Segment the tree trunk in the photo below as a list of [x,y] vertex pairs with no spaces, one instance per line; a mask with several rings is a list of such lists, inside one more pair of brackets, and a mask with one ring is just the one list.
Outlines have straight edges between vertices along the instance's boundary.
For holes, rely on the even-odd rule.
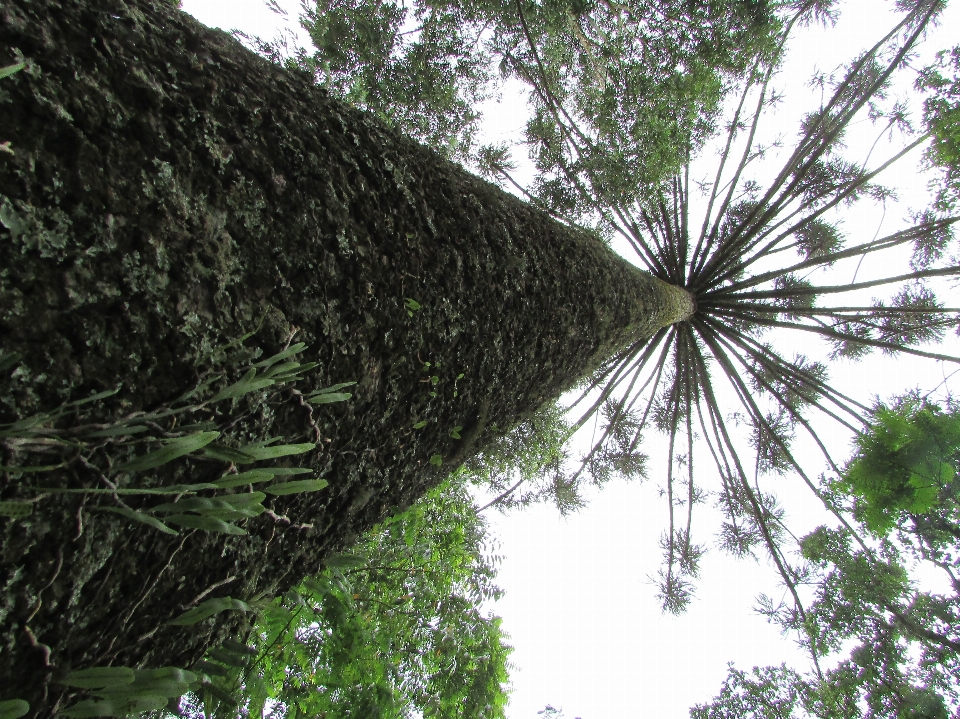
[[[0,81],[0,137],[14,152],[0,154],[0,351],[22,353],[22,366],[0,378],[0,421],[8,422],[123,383],[101,411],[115,414],[155,408],[195,386],[210,349],[239,339],[267,317],[251,342],[274,354],[293,337],[321,367],[296,387],[304,391],[356,379],[352,400],[308,412],[292,394],[223,431],[227,443],[279,436],[292,443],[321,439],[317,451],[292,458],[331,482],[325,491],[270,499],[270,514],[246,521],[247,537],[192,531],[173,537],[90,508],[111,498],[48,495],[25,520],[0,519],[3,545],[0,551],[0,699],[24,698],[37,716],[49,716],[72,699],[56,681],[68,670],[103,665],[188,667],[240,621],[229,612],[189,628],[166,624],[201,598],[283,593],[395,508],[407,506],[470,454],[624,346],[689,313],[688,295],[631,267],[591,236],[560,224],[312,86],[310,78],[279,69],[165,3],[123,0],[3,0],[0,4],[0,66],[26,56],[28,68]],[[35,497],[29,486],[104,487],[95,471],[77,460],[46,474],[2,473],[0,500]],[[219,477],[227,464],[188,458],[122,481],[170,484]],[[230,406],[209,416],[226,429]],[[18,461],[7,443],[3,465]],[[408,313],[406,297],[422,307]]]

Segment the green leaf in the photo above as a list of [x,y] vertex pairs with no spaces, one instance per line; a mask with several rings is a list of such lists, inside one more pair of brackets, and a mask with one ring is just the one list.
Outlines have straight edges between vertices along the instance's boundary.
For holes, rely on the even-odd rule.
[[[200,361],[204,362],[217,355],[225,352],[233,347],[239,347],[244,342],[255,335],[260,329],[267,315],[266,310],[258,321],[255,329],[238,338],[232,340],[222,345],[211,348],[201,356]],[[240,352],[261,352],[260,348],[241,348]]]
[[268,486],[263,490],[268,493],[275,495],[287,495],[308,492],[318,491],[328,486],[328,482],[323,479],[312,479],[287,482]]
[[325,392],[318,394],[312,395],[307,398],[307,401],[316,404],[326,404],[345,401],[352,397],[352,393]]
[[308,591],[320,596],[324,596],[330,593],[331,588],[329,582],[323,577],[317,579],[311,578],[307,578],[303,579],[302,584]]
[[36,487],[36,491],[51,493],[107,494],[128,495],[171,495],[187,493],[210,489],[218,489],[218,486],[208,483],[200,483],[187,485],[172,485],[160,488],[75,488],[60,488]]
[[316,448],[316,443],[304,443],[300,444],[294,444],[270,446],[245,446],[242,451],[251,455],[258,461],[305,453]]
[[439,383],[440,379],[439,376],[433,375],[430,379],[431,383],[435,386]]
[[[21,467],[15,466],[4,466],[0,465],[0,471],[8,472],[31,473],[45,472],[57,469],[63,466],[61,463],[56,465],[32,466],[25,466]],[[4,436],[1,432],[0,436]]]
[[282,373],[281,377],[286,379],[296,375],[300,375],[314,369],[319,366],[319,362],[304,362],[306,363],[301,363],[295,371]]
[[7,77],[25,68],[25,62],[21,62],[16,64],[7,66],[0,68],[0,79]]
[[[165,487],[144,489],[118,489],[114,491],[119,494],[146,494],[165,495],[187,493],[219,488],[218,486],[211,483],[198,483],[194,484],[186,484],[170,485]],[[108,492],[113,490],[104,490]]]
[[268,438],[257,442],[251,442],[242,449],[254,448],[268,446],[282,440],[281,436]]
[[301,366],[299,362],[295,361],[278,364],[267,369],[260,375],[262,379],[273,378],[294,372]]
[[427,425],[428,421],[424,420],[426,421],[421,421],[416,423],[413,425],[414,429],[421,429]]
[[0,426],[7,428],[7,430],[16,430],[28,428],[41,424],[50,419],[50,415],[43,413],[31,416],[16,421],[12,423],[6,423],[0,424]]
[[244,395],[276,384],[276,380],[271,379],[255,380],[233,385],[223,390],[212,398],[209,402],[215,402],[230,398],[238,398]]
[[274,471],[265,469],[263,470],[253,470],[236,474],[229,474],[214,481],[212,484],[223,489],[236,487],[271,480],[275,475]]
[[353,593],[353,591],[350,583],[338,567],[331,567],[331,581],[339,590],[349,598]]
[[200,432],[173,440],[161,449],[150,453],[117,468],[117,471],[126,472],[135,472],[154,468],[204,447],[218,437],[220,433],[216,431],[210,432]]
[[308,346],[304,343],[297,343],[285,350],[255,364],[250,366],[254,368],[267,368],[279,362],[300,352]]
[[223,611],[233,610],[246,612],[251,611],[251,607],[245,602],[229,597],[222,597],[208,600],[171,621],[170,624],[184,626],[196,624]]
[[343,570],[357,568],[367,565],[367,559],[361,555],[355,554],[345,553],[323,560],[327,568]]
[[221,644],[224,648],[234,652],[251,656],[255,656],[259,653],[256,648],[231,640],[226,640]]
[[197,674],[191,671],[176,667],[160,667],[162,668],[137,670],[135,682],[159,680],[173,680],[179,682],[192,683],[198,680]]
[[437,454],[433,454],[430,459],[430,463],[437,466],[441,466],[443,460],[441,455]]
[[265,511],[263,507],[258,505],[260,512],[251,508],[239,509],[240,510],[230,509],[226,509],[212,510],[204,512],[203,516],[223,521],[229,524],[234,521],[257,516]]
[[138,511],[125,508],[115,507],[96,507],[96,509],[115,513],[135,521],[141,522],[161,531],[173,535],[178,535],[179,533],[156,518]]
[[460,431],[464,428],[461,426],[456,426],[449,432],[449,436],[455,439],[461,439]]
[[[215,430],[217,427],[217,423],[213,421],[206,421],[202,422],[198,422],[189,424],[179,425],[179,430],[183,432],[191,431],[206,431]],[[173,413],[177,413],[175,410]]]
[[161,696],[145,696],[133,699],[109,699],[97,701],[93,700],[85,700],[61,712],[60,715],[72,719],[85,719],[89,717],[125,717],[129,715],[158,710],[165,708],[167,704],[167,699]]
[[205,660],[201,660],[194,665],[194,668],[203,673],[212,676],[228,676],[229,672],[225,667]]
[[211,658],[225,665],[234,667],[245,668],[250,667],[250,659],[245,655],[236,653],[221,647],[208,650],[207,655]]
[[311,370],[320,365],[316,362],[299,363],[293,362],[274,367],[267,371],[263,376],[266,378],[271,378],[278,382],[285,382],[300,379],[302,374]]
[[353,381],[351,382],[347,382],[336,384],[332,386],[316,391],[312,393],[314,396],[338,391],[339,390],[348,387],[353,386],[357,384],[357,382]]
[[231,508],[219,499],[215,499],[202,497],[189,497],[176,502],[162,504],[154,507],[150,511],[156,513],[179,513],[191,511],[201,513],[209,510],[226,509]]
[[259,505],[267,496],[262,492],[250,492],[224,496],[219,499],[225,503],[237,509],[248,507],[254,507]]
[[308,468],[267,467],[236,474],[227,474],[213,482],[209,487],[224,489],[267,481],[276,476],[284,476],[310,474],[314,471]]
[[249,463],[256,460],[253,456],[240,450],[216,443],[213,443],[204,448],[203,456],[227,462],[240,463]]
[[189,528],[213,532],[236,535],[246,535],[247,531],[237,526],[214,517],[199,515],[190,515],[178,514],[167,517],[167,522]]
[[0,353],[0,372],[8,370],[18,364],[22,357],[21,353],[14,352],[12,353]]
[[30,515],[33,511],[33,504],[29,502],[13,501],[0,501],[0,516],[12,518],[22,518]]
[[90,438],[102,438],[137,434],[148,430],[148,427],[141,425],[131,425],[129,426],[120,426],[96,431],[86,434],[85,437]]
[[303,597],[296,589],[290,588],[284,595],[284,600],[292,604],[304,607],[307,606]]
[[276,382],[274,379],[256,378],[256,369],[251,368],[239,381],[223,389],[211,398],[209,402],[215,402],[230,398],[237,398],[249,393],[272,385]]
[[95,696],[105,699],[118,700],[132,700],[154,696],[160,696],[170,698],[177,698],[190,691],[190,683],[168,678],[146,680],[140,681],[139,676],[137,681],[130,685],[99,690],[92,692]]
[[98,689],[131,684],[135,678],[135,670],[125,667],[95,667],[90,669],[71,671],[59,683],[69,686],[84,689]]
[[120,391],[120,387],[117,388],[97,393],[86,398],[67,403],[63,405],[64,408],[69,407],[76,407],[108,397],[115,395]]
[[0,701],[0,719],[18,719],[29,711],[29,705],[26,701],[19,699],[12,699],[14,700]]
[[417,311],[421,309],[421,305],[418,302],[411,298],[405,298],[405,305],[408,310]]
[[6,429],[0,431],[0,437],[9,437],[18,436],[16,434],[43,424],[51,419],[49,415],[45,414],[38,414],[17,421],[6,426]]
[[246,517],[254,517],[263,513],[266,509],[259,503],[267,496],[261,492],[253,492],[234,495],[229,495],[218,498],[189,498],[176,502],[157,506],[151,511],[158,512],[180,512],[189,511],[226,521]]

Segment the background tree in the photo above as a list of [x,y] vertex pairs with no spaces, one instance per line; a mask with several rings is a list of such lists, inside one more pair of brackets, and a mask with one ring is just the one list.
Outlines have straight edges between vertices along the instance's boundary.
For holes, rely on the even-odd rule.
[[854,513],[873,533],[886,534],[904,513],[908,514],[915,525],[935,509],[945,523],[941,530],[960,538],[960,527],[952,519],[960,509],[957,504],[957,453],[960,448],[960,417],[955,411],[944,413],[939,407],[908,396],[898,402],[893,408],[879,407],[873,413],[874,422],[869,432],[857,436],[858,452],[846,468],[845,473],[836,488],[855,496]]
[[688,154],[690,136],[700,140],[709,128],[731,76],[744,73],[758,52],[768,51],[778,22],[771,6],[764,1],[695,3],[675,2],[503,2],[484,0],[452,3],[422,0],[413,3],[322,0],[306,4],[300,20],[315,48],[290,47],[289,38],[240,37],[269,59],[309,72],[334,95],[380,116],[436,149],[488,171],[509,165],[509,148],[501,145],[476,146],[480,101],[495,96],[503,81],[514,78],[526,86],[533,116],[526,128],[526,140],[544,176],[531,198],[548,205],[576,203],[558,159],[565,151],[564,140],[550,128],[555,116],[573,121],[592,138],[584,147],[592,156],[581,158],[578,171],[592,173],[608,187],[632,196],[680,169]]
[[933,138],[927,157],[931,164],[943,172],[938,188],[937,204],[942,211],[950,211],[955,208],[960,192],[960,45],[948,51],[944,50],[940,52],[936,63],[924,69],[916,83],[916,89],[929,94],[924,106],[924,121]]
[[[321,86],[334,96],[371,113],[446,156],[461,160],[468,158],[474,147],[479,118],[476,107],[497,89],[491,71],[491,59],[479,41],[484,28],[476,25],[460,4],[416,4],[411,13],[405,5],[381,0],[335,1],[306,6],[300,20],[316,47],[312,53],[301,47],[291,47],[287,35],[267,40],[238,33],[241,39],[271,61],[312,74]],[[287,15],[275,2],[269,5],[279,14]]]
[[[218,694],[237,697],[242,714],[259,717],[267,708],[271,717],[321,716],[396,717],[503,717],[507,698],[508,646],[498,617],[482,613],[480,605],[501,596],[495,583],[497,548],[474,506],[463,471],[455,473],[405,512],[391,517],[365,535],[347,554],[331,559],[324,573],[307,579],[265,612],[248,637],[240,637],[254,657],[238,661],[228,653],[215,653],[203,666],[213,674]],[[204,699],[214,716],[235,717],[238,708],[210,693]],[[192,706],[182,705],[181,716],[203,716],[197,695]]]
[[[914,394],[874,410],[870,429],[858,437],[859,450],[834,482],[823,482],[823,491],[862,520],[854,526],[820,527],[799,541],[806,565],[802,584],[813,588],[813,598],[802,618],[795,606],[776,606],[768,599],[766,611],[786,632],[796,632],[815,657],[833,659],[853,643],[854,648],[831,668],[802,674],[786,667],[755,668],[750,674],[731,667],[721,692],[710,705],[696,706],[690,714],[697,719],[728,717],[925,717],[946,719],[960,710],[958,682],[960,671],[960,583],[955,562],[960,546],[957,475],[960,441],[956,428],[960,410],[950,401],[945,412]],[[932,582],[932,571],[947,581]]]
[[[761,2],[608,2],[506,3],[501,9],[492,46],[505,75],[526,83],[531,113],[524,140],[538,173],[529,189],[513,183],[520,192],[569,221],[593,220],[598,206],[629,205],[681,170],[691,154],[711,133],[723,98],[758,58],[770,54],[779,24],[773,3]],[[482,148],[478,163],[484,172],[509,179],[509,150],[501,145]]]
[[553,502],[562,514],[579,509],[583,504],[576,485],[567,481],[565,466],[569,456],[566,446],[570,433],[561,408],[557,403],[550,403],[466,462],[464,466],[472,484],[486,492],[499,492],[496,496],[477,510],[482,511],[494,506],[501,510],[523,507],[542,502]]

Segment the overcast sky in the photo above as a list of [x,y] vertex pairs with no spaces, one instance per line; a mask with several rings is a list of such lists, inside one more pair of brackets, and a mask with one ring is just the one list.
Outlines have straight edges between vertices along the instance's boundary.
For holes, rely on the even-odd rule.
[[[648,577],[655,574],[661,561],[657,541],[666,521],[665,503],[658,495],[655,435],[647,437],[654,473],[644,486],[613,481],[579,514],[560,520],[555,509],[540,507],[507,516],[491,515],[505,558],[498,578],[507,595],[495,606],[514,647],[510,719],[533,719],[546,703],[563,708],[567,719],[684,718],[693,704],[710,700],[718,691],[730,660],[741,668],[784,662],[804,670],[808,661],[791,640],[752,611],[757,594],[775,590],[775,572],[764,563],[737,562],[713,550],[704,558],[697,598],[681,618],[661,615]],[[819,100],[805,86],[814,69],[830,71],[879,39],[893,24],[890,1],[852,0],[840,4],[842,15],[837,28],[802,30],[790,44],[787,65],[777,84],[788,100],[767,123],[767,130],[794,136],[798,113],[813,108]],[[830,377],[849,394],[861,400],[887,396],[915,386],[930,389],[942,382],[945,368],[931,361],[885,360],[879,355],[859,364],[834,364]],[[182,8],[208,25],[272,38],[286,22],[258,0],[184,0]],[[901,164],[894,178],[902,193],[903,205],[886,211],[869,204],[844,219],[852,241],[870,239],[879,228],[888,233],[901,226],[906,206],[925,207],[925,182],[910,168],[918,157]],[[822,509],[796,479],[786,477],[777,490],[794,531],[805,532],[825,521]],[[489,140],[517,137],[525,119],[525,106],[508,91],[484,128]],[[924,55],[958,42],[946,28],[960,28],[960,12],[955,1],[925,45]],[[710,541],[706,529],[716,524],[706,508],[701,514],[699,541]],[[873,142],[869,124],[852,130],[852,142]],[[831,437],[840,457],[848,456],[848,438],[834,433]],[[808,344],[800,348],[813,359],[823,359],[828,349]],[[295,23],[300,0],[279,0]],[[874,270],[866,262],[861,279]],[[296,26],[304,46],[310,41]],[[700,167],[705,176],[710,161]]]

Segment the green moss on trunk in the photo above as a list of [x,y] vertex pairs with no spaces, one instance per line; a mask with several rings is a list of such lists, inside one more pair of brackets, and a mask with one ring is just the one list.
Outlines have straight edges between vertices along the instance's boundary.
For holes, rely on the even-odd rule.
[[[0,139],[10,141],[15,155],[0,155],[0,350],[21,352],[25,367],[0,384],[0,422],[124,383],[111,408],[152,408],[192,387],[205,352],[245,334],[267,313],[263,329],[254,341],[273,353],[295,332],[322,367],[310,387],[357,379],[355,397],[316,416],[322,449],[299,459],[331,481],[327,491],[272,499],[272,510],[291,524],[264,516],[248,521],[248,538],[198,533],[173,538],[82,509],[76,497],[48,501],[32,521],[0,521],[0,699],[23,697],[44,717],[66,698],[55,678],[65,670],[95,665],[190,666],[229,625],[224,615],[187,631],[165,624],[209,586],[229,580],[208,596],[281,592],[396,507],[410,504],[466,455],[492,436],[487,426],[508,427],[628,342],[678,318],[676,298],[657,280],[636,270],[588,235],[567,228],[364,115],[330,99],[306,78],[278,69],[165,3],[116,0],[19,0],[0,4],[0,65],[14,61],[14,48],[30,61],[27,69],[0,82]],[[251,437],[314,438],[305,411],[292,399],[234,429]],[[151,481],[202,480],[223,468],[183,461]],[[24,480],[0,474],[0,499],[28,496]],[[43,480],[93,487],[97,477],[75,470]],[[431,362],[439,379],[434,398],[424,380],[423,362]],[[412,298],[423,307],[409,317],[404,298]],[[459,443],[448,432],[454,425],[466,428]],[[433,453],[447,458],[443,468],[429,464]]]

